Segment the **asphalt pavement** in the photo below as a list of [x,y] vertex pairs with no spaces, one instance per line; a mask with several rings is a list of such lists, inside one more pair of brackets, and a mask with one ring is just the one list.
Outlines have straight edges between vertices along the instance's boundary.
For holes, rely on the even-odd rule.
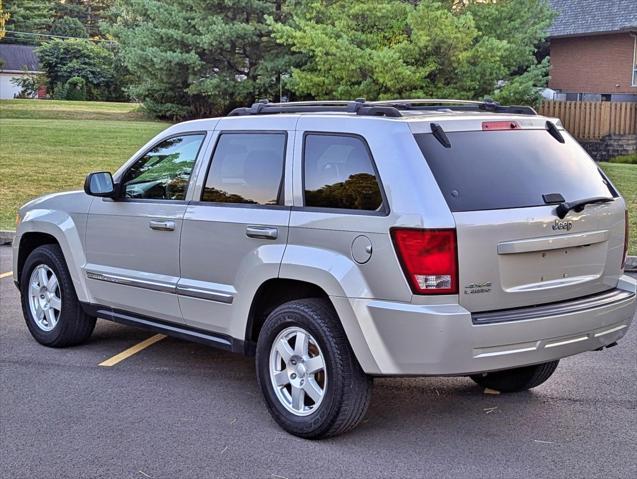
[[[153,334],[101,320],[88,344],[64,350],[42,347],[30,337],[22,317],[18,293],[9,276],[0,280],[0,478],[201,478],[232,477],[265,478],[358,478],[465,477],[469,478],[558,477],[637,477],[637,327],[633,327],[617,347],[564,359],[550,381],[532,391],[513,395],[487,395],[468,378],[376,379],[370,410],[363,424],[349,434],[323,441],[306,441],[286,434],[269,417],[256,382],[253,359],[178,340],[166,338],[109,368],[98,364],[149,337]],[[10,247],[0,247],[0,274],[11,270]]]

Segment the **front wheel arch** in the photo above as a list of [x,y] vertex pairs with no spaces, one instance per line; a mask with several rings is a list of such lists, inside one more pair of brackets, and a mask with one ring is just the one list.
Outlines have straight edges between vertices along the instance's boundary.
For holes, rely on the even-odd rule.
[[50,234],[38,232],[28,232],[23,234],[20,240],[18,251],[17,271],[18,287],[21,278],[24,265],[30,254],[37,248],[46,244],[52,244],[60,246],[58,240]]
[[69,270],[77,294],[81,302],[91,302],[91,298],[83,272],[83,268],[87,261],[85,254],[85,245],[82,240],[83,230],[70,215],[54,209],[49,213],[43,213],[42,210],[28,212],[18,227],[16,239],[18,252],[14,257],[14,271],[20,274],[28,255],[36,248],[45,244],[51,244],[58,245],[62,252],[66,265]]
[[[31,335],[41,344],[52,347],[64,347],[84,343],[90,336],[95,326],[96,317],[88,315],[82,308],[77,296],[70,273],[61,248],[58,244],[44,244],[32,251],[26,259],[22,273],[20,290],[23,315]],[[46,268],[50,273],[50,280],[45,289],[43,284],[47,283],[47,276],[36,285],[40,290],[39,296],[43,299],[34,298],[40,305],[40,313],[52,308],[49,302],[51,298],[50,292],[54,289],[58,306],[53,308],[59,310],[57,317],[49,329],[41,324],[42,316],[35,317],[37,306],[33,307],[33,273],[40,268]],[[55,280],[54,287],[50,287],[50,282]]]

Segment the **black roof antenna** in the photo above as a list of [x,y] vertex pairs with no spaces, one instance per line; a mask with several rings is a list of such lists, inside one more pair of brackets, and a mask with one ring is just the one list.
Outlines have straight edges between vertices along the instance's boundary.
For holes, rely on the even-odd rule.
[[560,132],[557,127],[554,123],[550,121],[546,121],[546,128],[549,133],[559,142],[561,143],[565,143],[565,140],[563,136]]
[[442,127],[439,124],[431,122],[430,125],[433,136],[438,140],[438,142],[446,148],[451,148],[451,144],[447,136]]

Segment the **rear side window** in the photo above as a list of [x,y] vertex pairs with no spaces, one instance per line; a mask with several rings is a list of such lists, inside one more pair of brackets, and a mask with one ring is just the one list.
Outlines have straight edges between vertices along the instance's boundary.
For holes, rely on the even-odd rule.
[[372,159],[366,145],[361,138],[351,136],[316,134],[307,134],[305,138],[304,151],[304,188],[305,206],[312,207],[331,208],[372,211],[384,211],[382,193]]
[[415,138],[452,212],[530,207],[546,205],[543,195],[554,193],[562,195],[567,202],[595,197],[612,197],[612,192],[594,162],[572,138],[565,134],[565,143],[560,143],[545,130],[516,130],[512,131],[492,131],[446,132],[452,147],[446,148],[430,133],[416,134]]
[[216,146],[202,195],[202,201],[222,203],[236,203],[262,205],[275,205],[280,203],[285,152],[286,137],[285,133],[222,133]]

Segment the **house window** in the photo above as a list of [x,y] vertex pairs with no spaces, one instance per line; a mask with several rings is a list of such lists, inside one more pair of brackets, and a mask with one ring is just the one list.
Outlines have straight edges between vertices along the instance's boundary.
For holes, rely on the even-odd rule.
[[635,35],[634,38],[634,46],[633,59],[632,80],[632,86],[636,86],[637,88],[637,35]]

